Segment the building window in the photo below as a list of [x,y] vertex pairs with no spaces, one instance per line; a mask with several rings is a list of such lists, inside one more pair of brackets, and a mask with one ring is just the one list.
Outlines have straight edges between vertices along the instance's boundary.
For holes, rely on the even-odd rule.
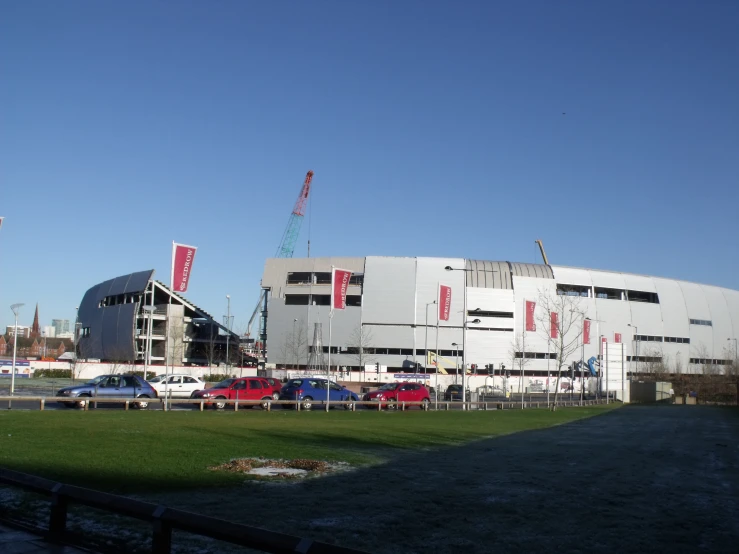
[[349,306],[358,307],[362,305],[361,301],[363,296],[359,295],[347,295],[346,303],[348,307]]
[[[547,359],[556,360],[557,356],[557,353],[534,352],[530,352],[526,351],[525,354],[525,359]],[[516,352],[515,355],[516,359],[520,359],[524,358],[524,352]]]
[[636,341],[647,342],[663,342],[663,337],[659,336],[636,335],[634,337],[635,342]]
[[285,294],[285,305],[309,305],[309,295],[305,294],[306,295],[296,294]]
[[712,321],[708,320],[692,319],[690,319],[690,324],[693,325],[712,326]]
[[577,285],[563,284],[557,283],[557,295],[572,296],[585,297],[589,297],[591,293],[591,286]]
[[304,285],[311,284],[311,280],[312,274],[309,272],[288,272],[287,277],[287,285]]
[[690,340],[689,338],[679,337],[664,337],[664,342],[675,343],[686,344],[690,344]]
[[603,287],[594,287],[595,297],[599,299],[604,299],[623,300],[625,291],[620,289],[616,289]]
[[480,310],[468,310],[468,316],[475,317],[485,317],[508,318],[513,318],[514,316],[513,312],[488,311]]
[[713,365],[730,365],[734,362],[732,360],[714,359],[694,358],[690,358],[689,364]]
[[627,362],[650,362],[654,363],[663,361],[661,356],[627,356]]
[[643,302],[650,303],[659,304],[658,294],[653,292],[645,292],[641,291],[627,290],[626,293],[628,301]]
[[331,284],[331,272],[316,272],[314,275],[314,283],[321,285]]
[[315,295],[315,294],[311,296],[311,301],[312,305],[323,306],[329,306],[330,304],[331,295],[328,294],[324,295]]

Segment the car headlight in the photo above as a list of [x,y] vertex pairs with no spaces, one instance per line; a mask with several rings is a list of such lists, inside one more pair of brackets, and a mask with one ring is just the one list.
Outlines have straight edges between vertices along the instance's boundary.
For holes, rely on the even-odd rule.
[[58,392],[57,395],[62,396],[68,396],[72,394],[72,392],[68,390],[62,390]]
[[204,398],[208,398],[212,396],[212,394],[210,393],[204,392],[200,395]]

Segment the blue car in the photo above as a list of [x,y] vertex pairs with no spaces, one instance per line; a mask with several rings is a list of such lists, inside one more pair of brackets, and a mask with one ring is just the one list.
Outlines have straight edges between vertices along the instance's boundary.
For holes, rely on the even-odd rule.
[[61,389],[56,393],[57,401],[68,407],[83,407],[88,398],[96,397],[101,402],[106,397],[128,397],[138,399],[133,405],[141,410],[148,407],[148,399],[158,397],[157,393],[150,384],[142,378],[135,375],[101,375],[84,384],[66,387]]
[[353,403],[359,400],[358,396],[353,392],[338,384],[331,382],[324,378],[307,377],[290,379],[282,388],[278,399],[288,401],[296,401],[300,403],[301,409],[310,410],[315,402],[321,402],[326,400],[327,394],[327,384],[329,387],[328,394],[330,402],[343,402],[344,409],[352,409]]

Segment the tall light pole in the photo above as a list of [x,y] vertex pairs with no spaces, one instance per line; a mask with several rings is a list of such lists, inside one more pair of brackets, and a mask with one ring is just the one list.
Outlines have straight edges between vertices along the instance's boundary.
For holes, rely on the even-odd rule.
[[230,368],[229,347],[231,327],[230,302],[230,295],[226,295],[227,301],[227,308],[226,325],[227,329],[226,354],[226,365],[227,371],[230,376]]
[[22,303],[17,303],[10,306],[10,307],[14,314],[15,320],[14,336],[13,353],[12,363],[11,378],[11,386],[10,395],[13,396],[14,395],[14,391],[16,368],[17,337],[18,331],[18,317],[20,308],[25,304]]
[[459,374],[458,357],[458,348],[459,344],[455,342],[451,343],[451,344],[455,349],[455,384]]
[[466,344],[467,312],[467,296],[466,273],[472,271],[465,268],[453,268],[450,266],[446,266],[445,271],[461,271],[465,273],[463,280],[463,315],[462,338],[462,404],[464,408],[466,392],[465,388],[466,366]]
[[636,372],[638,375],[639,371],[639,344],[638,331],[638,327],[630,323],[626,325],[634,328],[634,336],[633,341],[636,342]]
[[298,319],[294,317],[293,324],[293,343],[295,346],[296,365],[295,366],[296,371],[299,370],[298,363],[299,365],[299,342],[296,333],[296,326]]
[[[428,314],[428,310],[429,306],[436,304],[436,300],[432,301],[433,302],[426,303],[426,315],[425,338],[425,345],[424,343],[425,357],[424,368],[427,374],[428,372]],[[437,359],[437,372],[438,370],[438,352],[436,353]],[[437,315],[438,318],[438,312]]]

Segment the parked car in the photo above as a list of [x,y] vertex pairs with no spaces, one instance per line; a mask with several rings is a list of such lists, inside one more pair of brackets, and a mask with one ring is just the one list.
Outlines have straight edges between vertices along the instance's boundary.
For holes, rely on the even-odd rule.
[[424,385],[408,382],[403,382],[399,383],[388,383],[375,390],[368,393],[364,396],[364,401],[376,401],[381,403],[383,407],[387,406],[388,410],[396,408],[399,402],[421,402],[421,408],[425,409],[430,401],[430,397],[429,392]]
[[271,377],[265,377],[264,379],[269,382],[272,388],[272,396],[274,400],[279,400],[280,392],[284,384],[278,379]]
[[[462,385],[457,385],[453,384],[448,386],[446,391],[444,394],[444,401],[451,401],[462,400]],[[468,401],[470,398],[470,390],[466,388],[465,397]]]
[[242,378],[230,378],[224,380],[210,388],[192,393],[191,398],[198,399],[207,399],[206,405],[219,409],[225,408],[227,404],[224,400],[261,400],[260,406],[264,409],[268,408],[268,403],[273,399],[272,394],[272,387],[268,381],[264,378],[256,377],[246,377]]
[[[353,403],[359,400],[358,395],[342,386],[334,382],[330,382],[324,378],[295,378],[289,380],[282,388],[280,392],[279,399],[289,401],[295,401],[300,403],[301,409],[310,410],[316,401],[325,401],[327,396],[327,386],[329,387],[328,394],[329,402],[344,402],[344,409],[352,409]],[[284,405],[288,407],[291,405]]]
[[156,390],[159,396],[164,396],[166,390],[167,394],[172,398],[190,398],[193,393],[206,388],[205,382],[196,377],[185,374],[174,374],[170,375],[159,375],[147,381]]
[[[157,391],[142,378],[135,375],[117,375],[101,375],[84,384],[71,386],[60,389],[56,394],[58,401],[69,407],[83,407],[88,398],[94,397],[100,399],[107,397],[127,397],[140,399],[132,405],[140,409],[146,409],[149,403],[147,399],[158,397]],[[78,400],[70,400],[74,398]]]

